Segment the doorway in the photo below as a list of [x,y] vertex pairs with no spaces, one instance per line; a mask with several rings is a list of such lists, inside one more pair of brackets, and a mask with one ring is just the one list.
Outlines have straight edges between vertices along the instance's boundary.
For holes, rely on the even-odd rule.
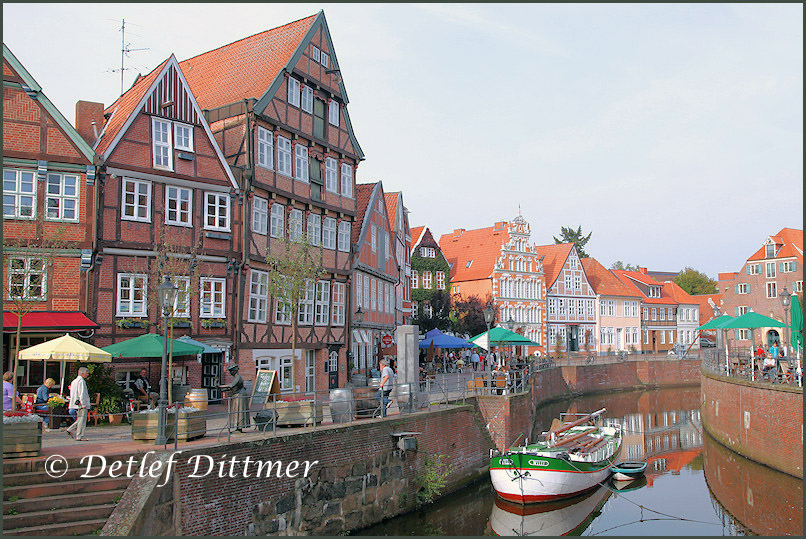
[[573,325],[568,327],[568,347],[569,351],[575,352],[579,350],[579,326]]
[[774,342],[780,346],[781,341],[780,336],[777,330],[772,329],[767,332],[767,346],[770,347]]

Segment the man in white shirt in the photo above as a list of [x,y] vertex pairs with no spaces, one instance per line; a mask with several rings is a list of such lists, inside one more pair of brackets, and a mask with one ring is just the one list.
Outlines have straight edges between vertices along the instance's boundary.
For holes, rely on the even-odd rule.
[[394,385],[394,373],[386,359],[381,359],[379,363],[381,371],[381,378],[379,388],[379,398],[381,401],[381,411],[382,417],[386,417],[387,413],[387,409],[391,406],[392,402],[389,397]]
[[90,398],[86,382],[89,372],[85,366],[78,369],[78,376],[70,383],[69,410],[76,410],[77,415],[77,419],[71,426],[66,429],[68,435],[80,441],[89,441],[84,435],[84,431],[86,426],[88,411],[91,406]]

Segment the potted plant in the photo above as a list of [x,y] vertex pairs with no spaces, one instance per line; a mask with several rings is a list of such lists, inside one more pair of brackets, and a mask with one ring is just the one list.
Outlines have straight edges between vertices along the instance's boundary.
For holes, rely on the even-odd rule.
[[59,395],[53,395],[48,399],[47,404],[50,412],[48,415],[48,428],[53,429],[57,429],[59,428],[65,414],[66,400]]
[[146,319],[134,318],[124,318],[126,317],[116,320],[116,325],[120,328],[126,329],[129,328],[147,328],[150,322]]
[[41,450],[43,421],[40,415],[24,412],[3,411],[3,458],[12,457],[22,457],[37,456]]
[[226,327],[226,320],[222,318],[205,318],[201,320],[201,326],[205,328],[222,328]]
[[110,396],[102,397],[99,403],[98,410],[99,414],[104,415],[108,415],[109,424],[121,424],[123,416],[122,409],[122,400],[116,397]]

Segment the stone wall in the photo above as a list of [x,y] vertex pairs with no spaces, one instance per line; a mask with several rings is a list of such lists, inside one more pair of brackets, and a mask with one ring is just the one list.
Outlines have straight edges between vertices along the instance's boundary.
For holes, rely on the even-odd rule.
[[725,377],[703,370],[701,389],[703,401],[702,417],[703,425],[714,438],[734,451],[751,459],[796,477],[803,478],[803,394],[800,388],[779,384],[772,384]]

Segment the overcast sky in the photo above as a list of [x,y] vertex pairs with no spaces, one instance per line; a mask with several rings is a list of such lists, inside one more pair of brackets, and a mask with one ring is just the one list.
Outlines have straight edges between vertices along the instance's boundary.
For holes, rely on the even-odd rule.
[[667,272],[691,266],[715,278],[719,271],[738,271],[766,238],[784,227],[803,229],[803,9],[801,4],[661,4],[579,5],[525,4],[387,4],[3,4],[3,39],[71,123],[77,99],[110,103],[120,94],[120,69],[121,19],[126,19],[125,39],[132,51],[126,61],[125,84],[128,89],[138,71],[145,74],[173,53],[181,60],[324,9],[350,100],[349,115],[367,160],[358,167],[358,182],[382,180],[387,191],[402,190],[412,226],[428,224],[436,237],[457,228],[480,228],[521,213],[531,224],[533,242],[547,245],[564,225],[594,233],[586,250],[608,268],[616,259]]

